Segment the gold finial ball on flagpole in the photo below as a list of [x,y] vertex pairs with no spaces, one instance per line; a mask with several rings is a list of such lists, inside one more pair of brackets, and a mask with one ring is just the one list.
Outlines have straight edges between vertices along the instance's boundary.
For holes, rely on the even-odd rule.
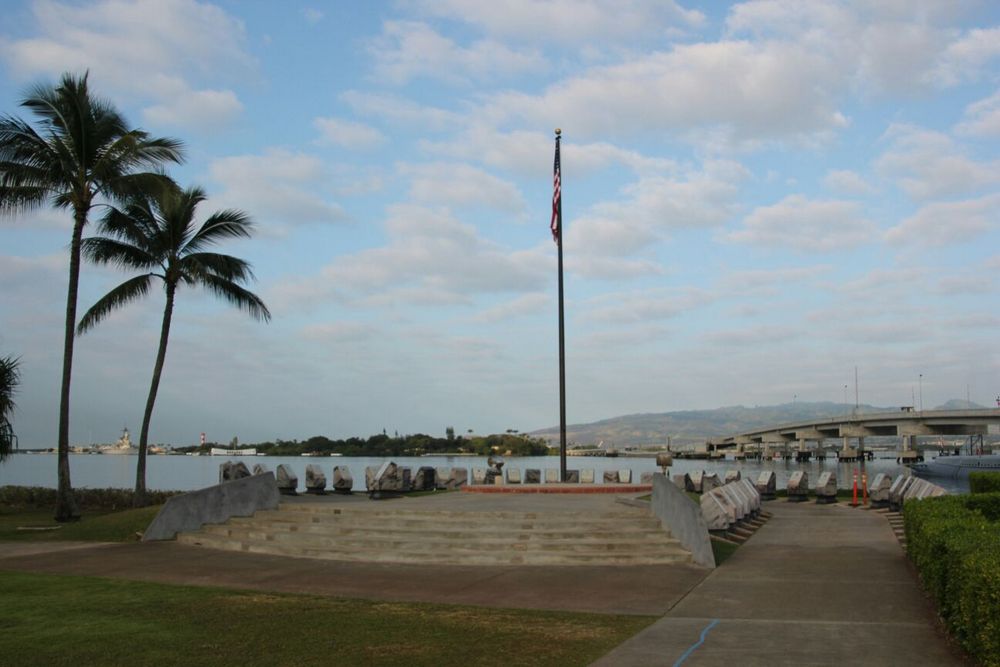
[[561,130],[560,128],[556,128],[555,131],[556,136],[561,135]]

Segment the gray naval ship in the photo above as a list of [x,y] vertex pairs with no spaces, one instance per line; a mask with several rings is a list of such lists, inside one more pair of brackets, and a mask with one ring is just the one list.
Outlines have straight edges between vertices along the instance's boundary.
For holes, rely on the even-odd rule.
[[909,466],[913,473],[921,477],[939,477],[959,479],[968,477],[971,472],[1000,472],[1000,454],[983,454],[981,455],[962,455],[940,456],[930,461],[919,463],[915,463]]

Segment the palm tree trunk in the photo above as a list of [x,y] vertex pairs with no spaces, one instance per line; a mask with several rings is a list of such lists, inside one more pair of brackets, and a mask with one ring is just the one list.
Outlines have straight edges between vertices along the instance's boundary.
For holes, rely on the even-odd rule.
[[145,408],[140,436],[135,489],[133,503],[133,507],[142,507],[149,504],[146,487],[146,467],[148,436],[152,413],[164,364],[168,341],[176,286],[168,282],[166,286],[166,304],[164,310],[158,351],[154,367],[150,389]]
[[76,312],[81,254],[81,242],[83,229],[86,222],[87,208],[78,206],[74,212],[74,226],[71,244],[70,268],[66,310],[64,348],[58,431],[58,450],[57,472],[58,482],[55,520],[61,522],[79,520],[80,512],[72,490],[69,462],[69,423],[71,378],[76,320]]

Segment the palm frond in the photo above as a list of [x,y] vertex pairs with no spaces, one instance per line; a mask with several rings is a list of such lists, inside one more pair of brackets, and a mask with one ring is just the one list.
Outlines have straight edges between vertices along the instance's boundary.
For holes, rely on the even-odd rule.
[[240,309],[258,321],[270,321],[272,315],[265,304],[258,296],[246,289],[232,282],[209,274],[200,277],[200,282],[219,297]]
[[114,311],[148,294],[154,274],[144,274],[127,280],[114,288],[95,303],[84,315],[77,326],[77,333],[82,334],[88,331]]
[[198,275],[213,275],[219,278],[239,283],[251,282],[254,278],[252,268],[249,262],[233,256],[216,253],[193,253],[185,256],[181,260],[184,271]]
[[90,237],[82,240],[81,245],[83,256],[92,262],[102,265],[110,264],[123,269],[150,269],[158,265],[158,258],[143,248],[129,243],[106,237]]
[[192,237],[186,247],[191,251],[197,251],[207,246],[215,244],[227,238],[251,238],[254,226],[250,216],[245,212],[235,209],[224,209],[213,214],[204,222],[196,234]]

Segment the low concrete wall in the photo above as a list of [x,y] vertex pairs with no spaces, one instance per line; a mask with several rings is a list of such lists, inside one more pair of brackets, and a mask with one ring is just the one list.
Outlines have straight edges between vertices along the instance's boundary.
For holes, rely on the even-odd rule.
[[222,483],[218,485],[169,498],[143,535],[142,541],[165,540],[174,539],[177,533],[198,530],[205,524],[220,524],[235,516],[251,516],[258,510],[278,508],[279,496],[274,473],[268,472],[261,474]]
[[712,568],[716,567],[707,525],[698,504],[694,502],[662,473],[655,473],[653,479],[653,491],[651,503],[651,509],[660,520],[662,525],[692,553],[693,562],[702,566]]

